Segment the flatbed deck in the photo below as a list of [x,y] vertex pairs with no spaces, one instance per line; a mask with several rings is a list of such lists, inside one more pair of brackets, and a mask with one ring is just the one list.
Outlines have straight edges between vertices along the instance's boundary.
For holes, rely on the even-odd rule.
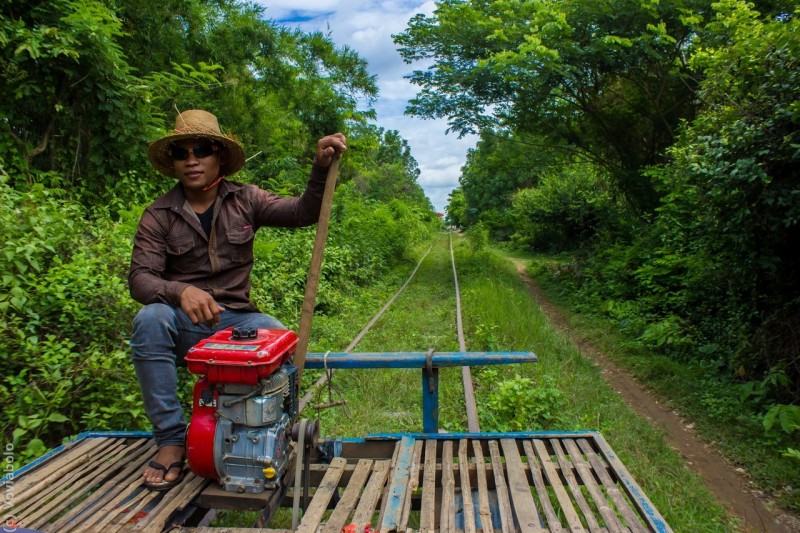
[[[358,439],[324,440],[327,458],[315,451],[309,462],[309,502],[296,531],[337,533],[350,524],[359,533],[368,525],[374,530],[411,532],[454,531],[474,532],[551,531],[671,531],[667,524],[599,433],[588,432],[541,432],[494,434],[387,434]],[[167,492],[149,491],[142,486],[141,471],[156,452],[153,440],[145,432],[86,433],[14,474],[1,488],[4,501],[13,505],[3,512],[21,526],[45,532],[78,531],[133,531],[160,532],[172,529],[208,533],[234,530],[204,526],[201,518],[210,509],[274,509],[281,505],[291,505],[291,489],[254,495],[223,492],[217,484],[188,472],[180,484]],[[266,533],[290,530],[288,524],[282,529],[241,529]]]

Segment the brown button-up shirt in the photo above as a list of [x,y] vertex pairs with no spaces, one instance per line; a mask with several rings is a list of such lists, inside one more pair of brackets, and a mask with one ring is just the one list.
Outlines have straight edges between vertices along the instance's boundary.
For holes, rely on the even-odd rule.
[[179,307],[181,294],[190,284],[210,293],[218,303],[228,308],[246,311],[258,311],[249,298],[255,230],[263,226],[297,227],[310,225],[318,221],[325,183],[326,169],[313,166],[305,193],[300,198],[285,198],[251,185],[224,180],[220,182],[213,210],[211,235],[206,236],[196,215],[189,204],[180,184],[148,206],[142,215],[135,238],[128,281],[131,295],[138,303],[147,304],[160,302]]

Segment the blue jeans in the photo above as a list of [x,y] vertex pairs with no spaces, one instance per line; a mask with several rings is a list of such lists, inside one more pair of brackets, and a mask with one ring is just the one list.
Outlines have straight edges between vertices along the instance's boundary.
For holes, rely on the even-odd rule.
[[184,358],[189,349],[201,340],[220,330],[231,327],[249,327],[279,329],[286,329],[276,318],[257,312],[240,312],[227,309],[220,315],[220,323],[213,327],[193,324],[184,311],[166,304],[156,303],[147,305],[138,312],[133,323],[133,332],[130,344],[132,349],[131,356],[143,396],[145,411],[153,426],[153,434],[159,448],[168,445],[184,445],[186,424],[177,395],[177,376],[176,365],[184,363]]

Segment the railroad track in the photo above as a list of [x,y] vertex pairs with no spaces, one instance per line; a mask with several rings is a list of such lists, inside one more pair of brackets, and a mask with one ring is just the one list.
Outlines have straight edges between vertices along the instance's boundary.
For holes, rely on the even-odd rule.
[[[0,497],[12,501],[13,523],[40,526],[42,531],[150,531],[157,533],[176,528],[197,533],[230,532],[231,528],[210,526],[219,509],[259,511],[258,531],[282,533],[288,529],[266,529],[277,507],[292,508],[292,531],[315,532],[363,531],[374,526],[376,531],[460,532],[597,531],[619,532],[672,531],[601,435],[592,431],[539,431],[508,433],[480,433],[469,365],[534,363],[537,357],[532,352],[467,352],[463,330],[460,292],[451,236],[449,253],[453,276],[459,352],[351,352],[416,276],[434,246],[430,247],[407,280],[341,353],[309,354],[307,368],[327,370],[316,386],[322,386],[330,379],[333,369],[423,369],[423,433],[372,433],[363,437],[327,437],[316,443],[315,431],[307,444],[309,419],[300,419],[297,442],[293,450],[295,467],[287,471],[279,488],[256,493],[226,491],[221,485],[187,472],[182,482],[169,491],[155,492],[142,488],[141,471],[156,449],[150,433],[106,432],[83,434],[0,483]],[[438,369],[466,366],[462,373],[469,434],[438,431]],[[435,269],[422,269],[419,281],[429,276],[432,283],[417,283],[413,288],[415,309],[426,307],[426,315],[411,315],[423,328],[427,318],[439,320],[442,310],[450,316],[449,288],[438,284],[448,274],[441,241],[433,254]],[[433,334],[427,343],[453,348],[453,341]],[[400,314],[389,326],[403,325],[407,315]],[[373,388],[393,401],[407,399]],[[314,391],[302,398],[302,408],[308,406]],[[427,329],[441,333],[437,321]],[[449,398],[460,394],[454,383]]]
[[[358,344],[390,307],[414,278],[421,266],[434,246],[430,246],[404,283],[354,338],[345,349],[344,353],[351,353]],[[471,373],[469,366],[462,366],[461,370],[468,431],[472,433],[480,432],[477,409]],[[455,295],[456,319],[456,332],[460,352],[466,352],[467,348],[463,328],[461,302],[457,270],[453,248],[452,233],[449,233],[449,242],[450,261],[453,275],[453,288]],[[314,397],[317,391],[329,383],[334,373],[333,369],[327,369],[321,377],[313,384],[311,388],[300,400],[299,409],[301,414]],[[334,405],[326,405],[323,407],[331,407]]]

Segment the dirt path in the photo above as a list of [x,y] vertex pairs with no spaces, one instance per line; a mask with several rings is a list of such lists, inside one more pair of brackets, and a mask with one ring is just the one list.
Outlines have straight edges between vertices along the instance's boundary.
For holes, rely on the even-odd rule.
[[760,531],[772,533],[788,533],[800,530],[800,519],[767,506],[750,488],[750,481],[744,473],[739,472],[723,458],[695,435],[690,426],[674,411],[660,402],[640,385],[632,376],[620,368],[604,354],[579,337],[571,327],[565,315],[548,301],[535,283],[524,271],[524,262],[511,258],[529,291],[551,321],[561,333],[565,334],[583,355],[596,362],[602,369],[604,377],[635,411],[665,431],[668,444],[684,457],[689,467],[701,477],[707,487],[731,513],[740,517],[747,531]]

